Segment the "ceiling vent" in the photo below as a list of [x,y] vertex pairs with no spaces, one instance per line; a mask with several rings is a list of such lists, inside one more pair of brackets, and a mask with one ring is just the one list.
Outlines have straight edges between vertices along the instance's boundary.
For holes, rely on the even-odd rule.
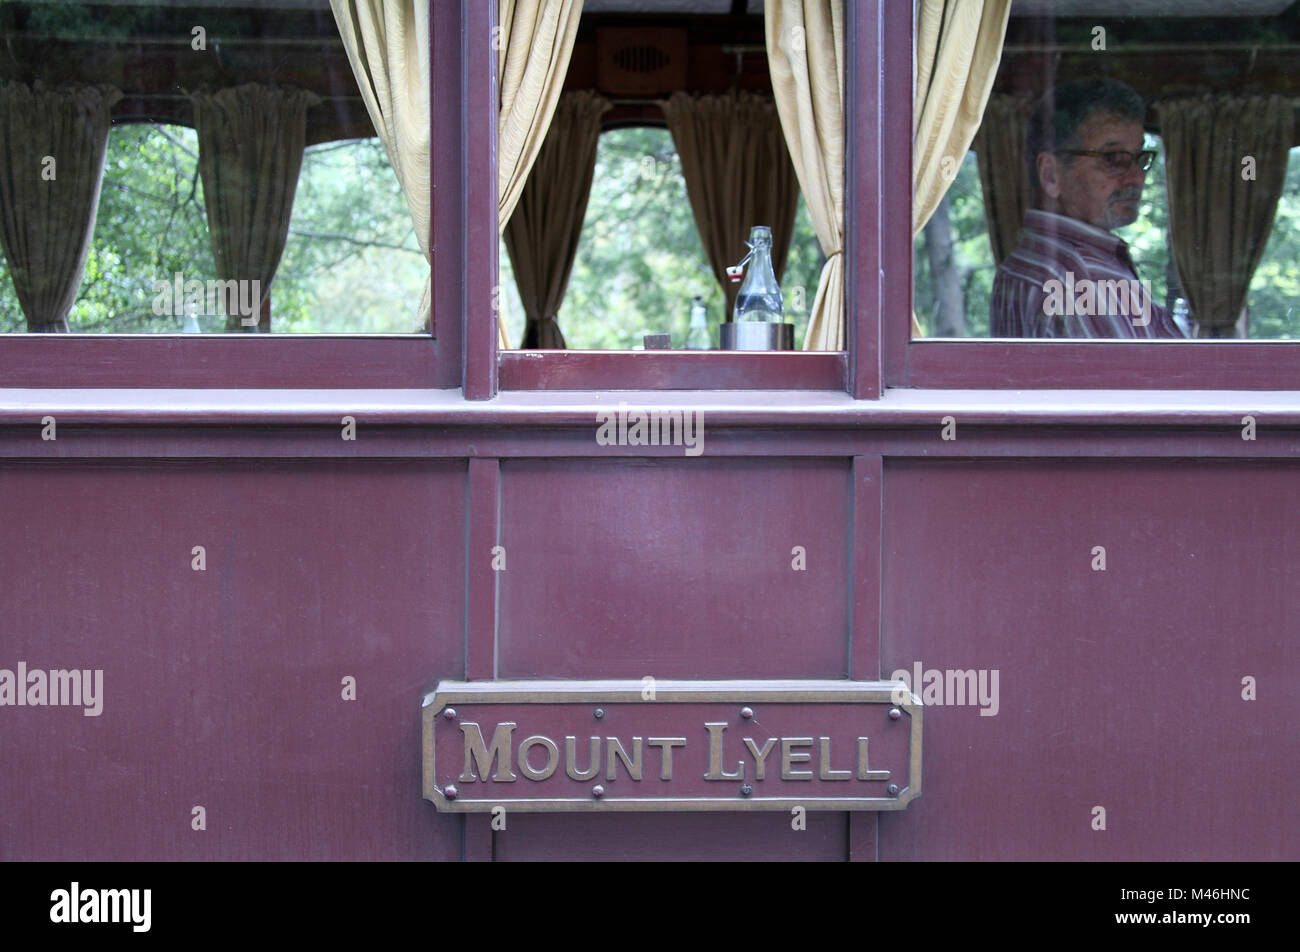
[[627,95],[650,96],[667,94],[687,86],[687,30],[678,28],[636,27],[603,27],[596,30],[597,62],[597,85],[600,91],[608,95]]

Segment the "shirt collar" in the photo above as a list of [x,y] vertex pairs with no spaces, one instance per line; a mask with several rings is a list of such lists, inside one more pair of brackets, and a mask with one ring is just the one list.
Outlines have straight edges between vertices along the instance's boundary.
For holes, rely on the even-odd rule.
[[1132,262],[1127,243],[1113,233],[1083,221],[1039,209],[1030,209],[1025,214],[1024,228],[1094,249],[1099,252],[1116,257],[1132,269]]

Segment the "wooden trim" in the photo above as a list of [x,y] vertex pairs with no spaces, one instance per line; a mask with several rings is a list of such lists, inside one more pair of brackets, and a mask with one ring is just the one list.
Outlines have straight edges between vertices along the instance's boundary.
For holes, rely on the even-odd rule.
[[883,311],[878,326],[881,337],[884,386],[906,386],[912,300],[912,132],[913,92],[912,87],[914,39],[912,33],[912,5],[880,1],[881,28],[884,35],[880,57],[883,80],[881,139],[891,144],[890,154],[883,161],[881,193],[880,238],[882,243]]
[[886,247],[881,215],[884,191],[882,148],[886,118],[881,71],[867,66],[881,61],[882,43],[879,9],[884,0],[872,5],[850,3],[846,8],[846,47],[855,53],[846,60],[846,118],[846,160],[844,261],[845,267],[845,333],[850,372],[849,390],[856,399],[877,399],[881,391],[881,355],[880,338],[883,297],[882,263]]
[[492,548],[501,543],[499,515],[500,491],[500,464],[497,458],[470,458],[468,462],[466,507],[465,598],[465,681],[488,680],[496,677],[497,653],[497,609],[499,574],[491,568]]
[[[860,455],[853,458],[851,467],[850,510],[852,520],[849,592],[849,640],[847,658],[847,677],[856,680],[880,680],[880,646],[882,581],[881,572],[881,557],[883,538],[883,458],[878,455]],[[871,862],[877,859],[878,816],[855,812],[848,815],[848,860],[852,862]]]
[[907,385],[928,388],[985,388],[1187,390],[1300,390],[1300,342],[1200,341],[1171,342],[1095,341],[917,340],[907,344]]
[[776,353],[715,351],[700,353],[674,351],[509,351],[499,354],[501,390],[554,390],[846,390],[847,362],[844,352],[784,352]]
[[348,387],[376,389],[453,386],[436,368],[437,344],[424,335],[397,337],[345,337],[306,335],[50,335],[0,334],[0,387],[11,388],[327,388]]
[[[497,81],[497,51],[492,48],[491,40],[498,4],[471,0],[461,0],[462,71],[459,84],[461,104],[458,111],[462,132],[460,234],[436,234],[434,247],[458,246],[458,275],[463,278],[464,292],[461,309],[452,312],[462,327],[463,342],[464,392],[468,400],[492,399],[498,389],[496,289],[499,285],[499,240],[497,180],[497,116],[499,111]],[[441,98],[435,91],[430,102],[437,103]]]

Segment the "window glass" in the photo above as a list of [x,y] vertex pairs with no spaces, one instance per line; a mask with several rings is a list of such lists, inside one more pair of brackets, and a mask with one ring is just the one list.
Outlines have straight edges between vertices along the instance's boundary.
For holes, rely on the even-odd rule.
[[[78,3],[55,0],[4,0],[0,12],[7,55],[0,58],[0,106],[7,119],[0,143],[0,207],[0,332],[165,333],[280,332],[313,333],[415,333],[419,301],[427,271],[397,179],[368,117],[328,2],[321,0],[262,0]],[[103,170],[97,203],[93,190],[100,154]],[[196,97],[210,97],[214,105],[202,110]],[[215,202],[219,223],[208,221]],[[251,153],[259,162],[240,164]]]
[[948,175],[948,192],[914,244],[914,310],[923,337],[970,337],[1168,340],[1295,337],[1300,331],[1293,305],[1300,283],[1300,248],[1291,247],[1300,202],[1300,178],[1292,160],[1300,135],[1295,106],[1299,4],[1285,0],[1249,0],[1231,5],[1193,4],[1180,0],[1022,0],[1014,5],[988,106],[969,153]]
[[[590,193],[579,230],[558,214],[541,216],[542,196],[554,196],[555,164],[540,160],[530,174],[526,220],[513,219],[501,249],[500,316],[509,345],[622,350],[643,349],[647,335],[667,335],[672,349],[697,348],[700,334],[690,334],[694,299],[705,308],[709,346],[719,348],[743,283],[722,285],[722,269],[744,264],[752,286],[746,291],[748,328],[735,328],[735,347],[748,350],[802,348],[825,259],[801,193],[772,95],[761,3],[638,3],[633,0],[586,2],[563,87],[576,103],[592,96],[603,104]],[[577,249],[557,310],[557,254],[539,254],[532,235],[541,232],[538,217],[559,225]],[[773,270],[782,292],[783,321],[770,321],[774,293],[763,267],[749,267],[745,242],[759,225],[771,229]],[[557,127],[587,146],[591,127],[567,118],[548,130],[548,143],[559,154]],[[519,290],[534,312],[554,311],[539,323],[524,323]],[[504,251],[508,243],[522,259],[512,262]]]
[[[698,294],[706,307],[710,336],[716,344],[723,307],[723,293],[707,261],[687,196],[679,157],[666,128],[630,127],[606,131],[599,139],[593,183],[573,270],[557,320],[569,349],[642,349],[644,335],[668,333],[673,347],[680,348],[689,332],[692,300]],[[782,284],[787,320],[795,325],[796,340],[802,340],[823,257],[802,198]],[[502,242],[503,319],[512,344],[523,338],[523,311],[508,255]]]

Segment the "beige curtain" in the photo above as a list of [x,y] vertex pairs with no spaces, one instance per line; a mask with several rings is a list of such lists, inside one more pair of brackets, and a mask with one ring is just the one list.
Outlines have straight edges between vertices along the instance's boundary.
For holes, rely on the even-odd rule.
[[[384,146],[406,200],[419,246],[428,262],[430,253],[431,175],[430,156],[431,134],[428,0],[331,0],[332,9],[354,74],[374,128]],[[427,332],[430,328],[430,285],[427,278],[418,308],[419,323]]]
[[1254,273],[1265,250],[1284,185],[1293,133],[1295,101],[1278,95],[1240,96],[1226,94],[1177,99],[1156,104],[1165,149],[1170,232],[1176,264],[1200,337],[1232,337]]
[[[978,129],[999,65],[1011,0],[916,0],[915,81],[913,169],[913,239],[921,232],[946,192]],[[913,315],[913,335],[919,335],[919,328]]]
[[844,36],[843,0],[765,0],[766,44],[774,97],[791,159],[820,244],[827,257],[813,304],[804,349],[837,350],[844,348],[844,267],[843,263],[844,175]]
[[[523,192],[530,171],[544,141],[563,86],[578,27],[582,4],[581,0],[498,0],[500,38],[498,64],[498,90],[500,101],[497,150],[498,176],[498,225],[502,234]],[[498,321],[499,347],[509,348],[503,325]]]
[[725,294],[724,320],[730,320],[739,286],[727,279],[726,268],[739,262],[746,253],[746,242],[752,226],[761,224],[771,226],[773,264],[778,280],[783,274],[792,237],[799,192],[775,103],[769,98],[752,93],[694,96],[677,91],[662,106],[680,158],[688,196],[708,260]]
[[999,263],[1015,248],[1026,210],[1032,205],[1031,187],[1025,156],[1026,130],[1033,103],[1023,98],[994,93],[988,100],[980,127],[972,144],[978,155],[979,174],[984,202],[985,218],[995,263]]
[[555,318],[563,301],[578,246],[592,183],[602,115],[612,107],[610,101],[590,91],[564,93],[560,100],[525,187],[503,234],[527,318],[522,348],[563,349],[566,343]]
[[68,332],[66,318],[78,294],[93,233],[102,178],[111,107],[122,95],[117,89],[106,86],[47,87],[38,81],[34,86],[0,81],[0,240],[18,299],[30,333]]
[[[191,94],[199,149],[199,170],[203,183],[209,235],[219,281],[260,281],[261,303],[269,298],[270,288],[285,245],[304,148],[307,109],[320,99],[309,91],[247,84],[210,93],[203,92]],[[243,329],[238,313],[227,316],[227,330]],[[260,316],[257,330],[269,332],[269,321]]]

